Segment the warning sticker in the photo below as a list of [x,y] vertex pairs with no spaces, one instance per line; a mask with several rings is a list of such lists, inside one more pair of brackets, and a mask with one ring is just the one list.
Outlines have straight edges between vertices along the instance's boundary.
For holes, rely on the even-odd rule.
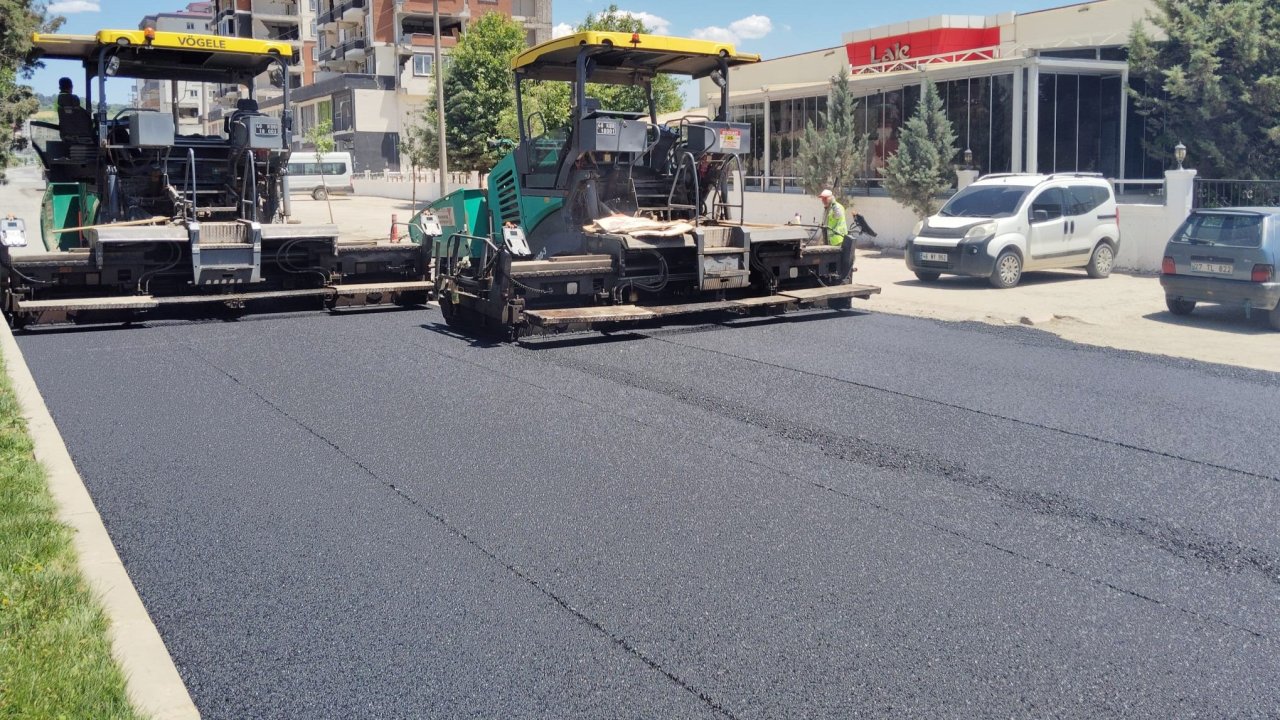
[[741,149],[741,144],[742,134],[740,130],[734,129],[722,129],[719,133],[719,142],[721,150],[737,150]]

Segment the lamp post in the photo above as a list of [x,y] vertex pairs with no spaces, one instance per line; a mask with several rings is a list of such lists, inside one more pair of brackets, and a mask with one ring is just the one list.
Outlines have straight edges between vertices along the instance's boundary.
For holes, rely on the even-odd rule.
[[443,65],[441,53],[440,32],[439,0],[433,0],[434,55],[434,67],[437,117],[438,155],[440,198],[448,194],[447,167],[443,89]]
[[1174,149],[1174,156],[1177,163],[1177,168],[1179,171],[1183,170],[1183,163],[1187,154],[1187,149],[1183,143],[1179,142]]

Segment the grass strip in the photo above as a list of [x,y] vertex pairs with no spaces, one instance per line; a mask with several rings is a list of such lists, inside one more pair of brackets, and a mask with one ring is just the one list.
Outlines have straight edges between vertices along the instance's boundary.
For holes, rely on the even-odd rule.
[[0,719],[131,719],[140,717],[128,702],[123,675],[111,656],[106,617],[79,572],[70,529],[58,522],[43,468],[37,463],[21,412],[0,357]]

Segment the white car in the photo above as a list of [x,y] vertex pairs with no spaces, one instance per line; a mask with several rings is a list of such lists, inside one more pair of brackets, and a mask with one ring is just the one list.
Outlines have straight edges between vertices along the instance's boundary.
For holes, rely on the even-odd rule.
[[1016,287],[1024,271],[1084,267],[1090,277],[1100,278],[1109,276],[1120,242],[1117,207],[1111,184],[1098,174],[1001,174],[985,176],[954,195],[937,214],[918,224],[906,247],[906,263],[921,281],[934,281],[943,273],[987,278],[997,288]]

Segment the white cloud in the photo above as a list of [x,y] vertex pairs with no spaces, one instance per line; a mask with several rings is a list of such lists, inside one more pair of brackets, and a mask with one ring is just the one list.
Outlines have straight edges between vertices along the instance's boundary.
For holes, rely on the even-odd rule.
[[763,38],[773,30],[773,24],[769,17],[761,15],[752,15],[732,22],[728,29],[743,40],[750,40]]
[[694,38],[732,44],[737,43],[737,37],[729,29],[717,26],[711,26],[703,28],[695,28],[692,33]]
[[568,23],[559,23],[552,28],[552,38],[558,38],[574,33],[574,27]]
[[47,7],[47,11],[51,14],[56,15],[63,15],[92,12],[100,12],[101,8],[98,2],[94,0],[63,0],[51,4]]
[[661,35],[665,35],[669,33],[671,24],[669,20],[647,12],[641,11],[640,12],[625,10],[618,10],[619,14],[629,16],[642,22],[651,34]]
[[769,17],[761,15],[751,15],[729,23],[729,27],[711,26],[693,29],[693,36],[696,38],[731,44],[738,44],[745,40],[753,40],[763,38],[773,30],[773,23]]

